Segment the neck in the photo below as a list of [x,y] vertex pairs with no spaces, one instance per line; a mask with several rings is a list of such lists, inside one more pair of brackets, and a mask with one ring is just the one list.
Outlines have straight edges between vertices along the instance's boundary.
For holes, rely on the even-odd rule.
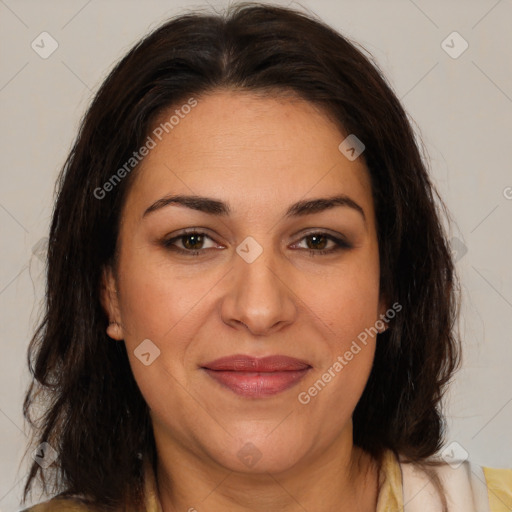
[[158,462],[157,469],[158,493],[163,512],[185,511],[232,512],[264,511],[273,512],[303,512],[308,509],[317,512],[331,512],[335,510],[342,512],[376,512],[378,496],[378,464],[368,454],[352,444],[350,436],[350,443],[342,442],[337,446],[331,446],[322,453],[315,455],[287,470],[279,473],[259,472],[244,473],[233,471],[218,465],[206,456],[200,457],[187,451],[183,446],[167,445],[163,451],[157,439]]

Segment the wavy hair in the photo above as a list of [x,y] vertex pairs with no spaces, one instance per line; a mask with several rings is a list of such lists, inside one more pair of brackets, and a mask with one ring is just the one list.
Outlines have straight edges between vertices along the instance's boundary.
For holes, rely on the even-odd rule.
[[[423,462],[441,448],[445,424],[442,407],[443,392],[460,362],[460,343],[455,324],[459,314],[458,283],[442,217],[449,214],[430,178],[424,155],[405,111],[370,54],[307,12],[265,4],[245,3],[233,5],[222,14],[194,11],[172,18],[137,43],[112,70],[99,89],[81,123],[79,133],[57,180],[57,195],[49,234],[46,299],[43,317],[27,350],[29,367],[33,378],[24,401],[24,415],[33,429],[33,444],[48,442],[59,453],[56,462],[46,470],[33,462],[24,489],[24,500],[39,477],[45,491],[84,495],[91,504],[113,508],[143,503],[143,460],[156,461],[156,452],[148,408],[133,378],[124,343],[110,340],[105,331],[108,320],[100,302],[102,270],[115,261],[120,212],[137,167],[100,200],[95,192],[140,148],[161,114],[184,100],[220,90],[246,91],[270,96],[292,93],[321,108],[347,134],[354,133],[365,145],[364,159],[370,175],[377,223],[381,293],[403,307],[384,333],[379,334],[373,367],[365,389],[353,415],[354,443],[378,460],[388,448],[414,462]],[[34,409],[43,412],[35,419]]]

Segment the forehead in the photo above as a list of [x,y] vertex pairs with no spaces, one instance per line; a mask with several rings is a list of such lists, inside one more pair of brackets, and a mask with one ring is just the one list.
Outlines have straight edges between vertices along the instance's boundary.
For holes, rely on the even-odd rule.
[[337,148],[346,136],[320,108],[297,97],[290,96],[266,97],[246,92],[219,91],[196,99],[197,105],[191,109],[180,110],[180,104],[164,111],[149,134],[156,143],[139,167],[126,201],[138,211],[167,193],[182,193],[216,197],[230,203],[234,211],[252,206],[265,211],[281,209],[299,199],[322,195],[332,195],[338,192],[349,194],[373,214],[370,180],[363,157],[350,162]]

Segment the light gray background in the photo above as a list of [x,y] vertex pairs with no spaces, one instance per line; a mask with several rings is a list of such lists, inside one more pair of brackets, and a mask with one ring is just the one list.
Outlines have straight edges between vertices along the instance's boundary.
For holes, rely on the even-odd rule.
[[[511,169],[512,75],[512,0],[434,1],[419,0],[369,1],[303,0],[302,4],[349,37],[363,44],[374,56],[415,123],[431,157],[433,178],[456,221],[451,232],[468,250],[457,263],[464,294],[461,325],[465,349],[464,367],[455,380],[446,402],[449,419],[448,443],[455,441],[468,452],[471,460],[482,465],[512,467],[512,391],[510,371],[512,364],[512,273],[510,264],[512,251],[512,174]],[[53,200],[54,180],[69,150],[84,110],[111,67],[141,36],[170,16],[207,3],[180,1],[143,1],[99,0],[46,1],[0,0],[0,141],[0,235],[2,243],[0,281],[1,348],[0,377],[0,511],[17,510],[27,463],[20,464],[29,433],[22,420],[21,405],[28,379],[26,349],[37,318],[43,288],[42,265],[36,245],[47,235]],[[31,47],[31,42],[45,30],[58,42],[58,49],[45,61]],[[455,30],[469,43],[469,48],[455,60],[440,45]],[[219,9],[228,2],[209,2]],[[460,43],[447,41],[458,50]]]

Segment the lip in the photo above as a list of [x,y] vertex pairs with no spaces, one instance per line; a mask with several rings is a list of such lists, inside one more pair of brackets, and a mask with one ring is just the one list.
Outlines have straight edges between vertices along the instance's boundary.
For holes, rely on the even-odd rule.
[[297,384],[312,367],[305,361],[282,355],[276,355],[259,358],[239,354],[221,358],[205,364],[201,368],[212,378],[226,388],[241,396],[256,398],[275,395]]

